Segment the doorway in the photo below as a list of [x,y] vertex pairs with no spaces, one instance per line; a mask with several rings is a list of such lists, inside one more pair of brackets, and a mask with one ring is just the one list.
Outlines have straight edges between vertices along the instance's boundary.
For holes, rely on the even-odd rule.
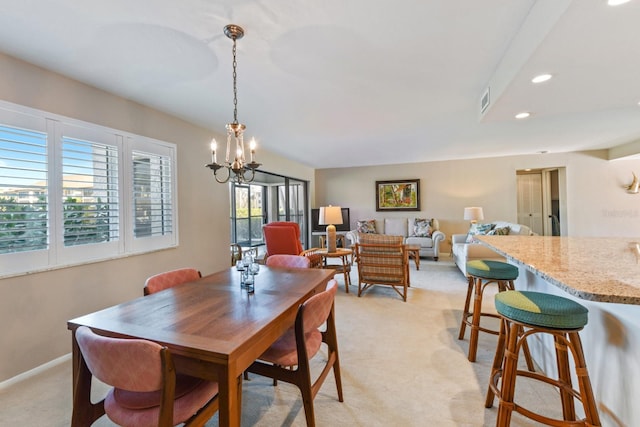
[[244,248],[257,248],[259,253],[265,244],[262,227],[266,223],[274,221],[290,221],[298,223],[301,231],[301,243],[306,249],[309,241],[309,219],[308,182],[303,180],[263,171],[256,171],[254,180],[247,184],[231,183],[230,189],[231,203],[231,232],[230,241],[239,244]]
[[517,185],[517,219],[519,223],[529,226],[533,232],[540,235],[553,236],[567,235],[566,196],[566,173],[565,168],[561,168],[529,169],[516,171]]

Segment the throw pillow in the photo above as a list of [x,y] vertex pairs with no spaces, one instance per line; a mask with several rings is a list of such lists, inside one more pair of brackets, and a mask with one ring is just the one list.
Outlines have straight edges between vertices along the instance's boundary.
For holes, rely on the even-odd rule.
[[357,231],[360,233],[376,233],[375,222],[375,220],[358,220],[357,223]]
[[470,243],[474,242],[474,236],[479,235],[486,235],[491,231],[495,224],[480,224],[474,223],[470,228],[467,236],[466,243]]
[[417,237],[431,237],[432,231],[431,221],[427,219],[417,218],[414,221],[413,231],[413,235]]
[[508,235],[510,231],[510,227],[506,226],[504,227],[497,227],[493,229],[486,234],[490,235]]

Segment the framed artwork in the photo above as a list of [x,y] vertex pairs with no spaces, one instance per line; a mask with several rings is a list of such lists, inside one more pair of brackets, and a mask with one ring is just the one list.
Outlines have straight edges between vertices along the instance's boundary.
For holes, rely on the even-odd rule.
[[376,181],[376,211],[420,211],[420,202],[419,179],[408,179],[405,180]]

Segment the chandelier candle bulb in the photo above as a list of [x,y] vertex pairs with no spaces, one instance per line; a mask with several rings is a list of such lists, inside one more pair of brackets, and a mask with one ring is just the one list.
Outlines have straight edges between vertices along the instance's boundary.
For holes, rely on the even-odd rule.
[[211,146],[212,156],[212,161],[213,163],[217,163],[216,152],[217,147],[217,143],[215,139],[212,139],[210,146]]
[[253,162],[254,162],[254,156],[256,147],[256,143],[255,138],[252,138],[250,142],[250,161]]

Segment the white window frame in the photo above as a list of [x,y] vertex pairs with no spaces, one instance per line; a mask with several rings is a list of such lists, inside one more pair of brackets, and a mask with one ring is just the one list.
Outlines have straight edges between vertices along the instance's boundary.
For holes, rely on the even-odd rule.
[[[134,252],[144,252],[153,250],[158,247],[170,247],[176,245],[177,239],[177,225],[178,221],[177,198],[176,145],[167,143],[160,144],[159,141],[143,137],[138,137],[134,140],[127,137],[128,142],[125,156],[130,168],[125,187],[127,194],[127,200],[131,201],[125,213],[126,235],[130,240],[130,246]],[[133,190],[133,173],[132,160],[134,151],[146,152],[168,157],[174,160],[171,168],[172,204],[173,230],[171,234],[159,236],[152,236],[141,238],[136,238],[134,232],[135,222],[133,202],[134,197]]]
[[[27,251],[0,255],[0,278],[94,262],[170,248],[178,245],[177,149],[175,144],[157,140],[22,106],[0,100],[0,123],[9,126],[47,133],[48,191],[48,226],[49,246],[47,250]],[[114,241],[64,247],[62,175],[62,135],[68,137],[116,146],[118,150],[119,222],[119,238]],[[166,235],[134,238],[133,229],[135,222],[133,204],[133,168],[132,155],[133,151],[141,151],[169,157],[171,165],[172,232]]]

